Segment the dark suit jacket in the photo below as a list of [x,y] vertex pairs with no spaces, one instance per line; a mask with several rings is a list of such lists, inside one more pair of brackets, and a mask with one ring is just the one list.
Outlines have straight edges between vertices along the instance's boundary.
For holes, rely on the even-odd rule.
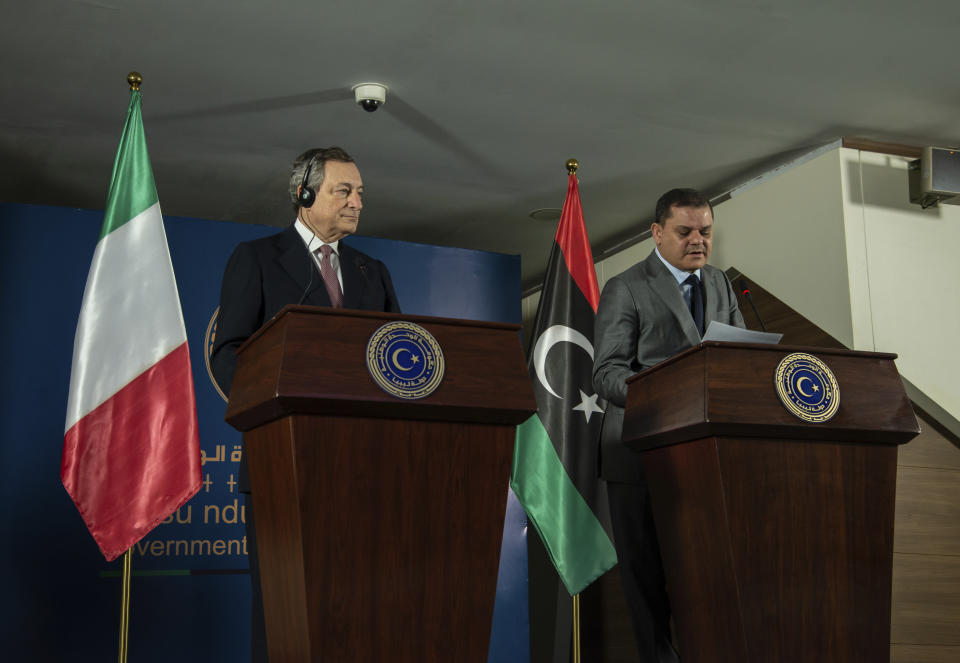
[[[236,364],[235,351],[243,342],[287,305],[299,303],[316,306],[330,306],[330,301],[318,269],[295,228],[291,226],[279,234],[240,244],[229,259],[223,279],[211,364],[213,374],[224,393],[229,393]],[[343,308],[392,312],[401,312],[390,276],[384,263],[353,249],[341,239],[338,250],[343,281]]]
[[[625,447],[621,440],[623,413],[627,391],[625,380],[636,373],[699,343],[701,338],[676,280],[655,253],[651,252],[647,258],[607,282],[601,295],[595,326],[595,354],[593,380],[598,393],[608,401],[601,436],[600,475],[609,481],[640,483],[645,481],[639,455]],[[700,270],[705,293],[705,324],[715,321],[740,327],[745,326],[731,285],[722,271],[707,265]]]

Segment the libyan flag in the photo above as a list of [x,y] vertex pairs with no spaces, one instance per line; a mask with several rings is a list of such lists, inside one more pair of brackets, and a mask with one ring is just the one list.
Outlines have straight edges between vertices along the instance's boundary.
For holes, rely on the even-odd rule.
[[597,473],[597,451],[604,406],[592,386],[593,328],[600,293],[580,203],[576,176],[570,173],[567,196],[553,246],[535,322],[528,365],[539,411],[517,428],[511,486],[539,534],[558,573],[571,596],[577,594],[617,563],[612,540],[597,514],[605,513],[606,495]]
[[193,383],[185,328],[157,195],[146,146],[140,109],[141,95],[136,89],[131,96],[126,122],[114,166],[103,225],[87,279],[75,338],[60,478],[107,561],[115,559],[198,492],[201,484],[200,454]]

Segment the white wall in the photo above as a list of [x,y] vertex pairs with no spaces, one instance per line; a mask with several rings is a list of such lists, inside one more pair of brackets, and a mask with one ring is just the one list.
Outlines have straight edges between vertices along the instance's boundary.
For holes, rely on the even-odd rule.
[[733,265],[850,348],[899,353],[897,365],[913,398],[950,428],[957,428],[960,417],[960,362],[949,341],[960,327],[960,259],[956,239],[960,230],[960,207],[949,205],[924,210],[909,201],[907,158],[839,147],[746,191],[717,207],[717,232],[712,263],[724,269]]
[[715,208],[715,236],[711,263],[722,269],[735,267],[807,318],[846,345],[853,346],[853,339],[848,286],[842,198],[841,162],[837,150],[832,150],[743,192]]
[[[856,348],[899,353],[898,368],[906,381],[955,420],[960,419],[960,359],[952,340],[960,329],[960,206],[942,204],[926,210],[910,203],[907,176],[907,158],[843,149],[841,156],[849,176],[845,182],[844,201],[846,210],[848,253],[860,271],[850,282],[854,318],[859,320]],[[925,409],[934,409],[928,403],[920,402]]]
[[[621,273],[635,264],[645,259],[654,248],[655,244],[652,237],[644,240],[620,252],[610,256],[597,263],[597,275],[601,293],[604,286],[609,279]],[[647,230],[647,228],[639,228],[637,232]]]

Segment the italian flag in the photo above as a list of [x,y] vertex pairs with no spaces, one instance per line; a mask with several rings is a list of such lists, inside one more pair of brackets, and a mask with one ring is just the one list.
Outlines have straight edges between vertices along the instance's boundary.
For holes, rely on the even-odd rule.
[[140,91],[133,91],[113,171],[102,229],[88,275],[74,345],[60,479],[108,562],[114,560],[197,493],[202,482],[195,401],[186,333],[142,124]]

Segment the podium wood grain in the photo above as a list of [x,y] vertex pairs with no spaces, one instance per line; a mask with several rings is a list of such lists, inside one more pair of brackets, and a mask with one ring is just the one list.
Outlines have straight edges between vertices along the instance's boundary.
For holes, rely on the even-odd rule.
[[[917,434],[918,425],[890,355],[836,350],[706,343],[631,378],[623,438],[643,455],[683,663],[884,661],[889,659],[893,527],[897,447]],[[776,365],[789,351],[810,351],[828,364],[840,384],[840,407],[834,419],[823,424],[809,424],[788,413],[775,394],[773,378]]]
[[[257,527],[268,649],[272,663],[331,661],[366,662],[486,662],[516,424],[528,418],[536,408],[520,344],[519,326],[290,306],[242,347],[226,419],[244,432]],[[437,339],[446,358],[445,377],[436,392],[420,400],[406,401],[383,392],[368,374],[365,361],[367,340],[381,324],[399,319],[419,323]]]

